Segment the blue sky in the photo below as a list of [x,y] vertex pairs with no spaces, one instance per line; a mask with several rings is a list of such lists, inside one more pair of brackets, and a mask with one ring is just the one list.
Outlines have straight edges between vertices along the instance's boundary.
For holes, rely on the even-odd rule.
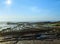
[[60,0],[8,0],[10,1],[6,0],[0,0],[0,21],[32,21],[30,22],[39,21],[56,21],[60,20]]

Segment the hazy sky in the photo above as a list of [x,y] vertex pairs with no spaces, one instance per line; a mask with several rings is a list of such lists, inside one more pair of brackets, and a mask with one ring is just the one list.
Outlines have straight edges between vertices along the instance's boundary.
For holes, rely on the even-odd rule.
[[60,0],[0,0],[0,21],[55,21],[60,20]]

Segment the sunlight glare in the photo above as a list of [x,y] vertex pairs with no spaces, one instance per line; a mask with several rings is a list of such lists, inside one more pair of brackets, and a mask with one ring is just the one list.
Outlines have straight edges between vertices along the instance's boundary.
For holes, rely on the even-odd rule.
[[9,5],[11,5],[12,1],[11,3],[11,0],[6,0],[6,4]]

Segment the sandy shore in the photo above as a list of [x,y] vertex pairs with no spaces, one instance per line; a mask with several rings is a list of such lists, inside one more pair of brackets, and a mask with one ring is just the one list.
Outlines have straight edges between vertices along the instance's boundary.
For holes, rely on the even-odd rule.
[[[60,40],[56,40],[50,41],[42,40],[44,41],[38,40],[33,40],[35,41],[31,40],[22,40],[24,41],[20,41],[16,44],[60,44]],[[0,44],[14,44],[16,42],[14,41],[10,41],[6,42],[0,42]]]

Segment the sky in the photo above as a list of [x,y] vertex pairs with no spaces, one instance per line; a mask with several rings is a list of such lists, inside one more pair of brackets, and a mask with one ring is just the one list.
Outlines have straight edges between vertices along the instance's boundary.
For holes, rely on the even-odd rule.
[[60,0],[0,0],[0,21],[12,21],[17,22],[26,21],[27,23],[27,21],[31,22],[44,21],[60,21]]

